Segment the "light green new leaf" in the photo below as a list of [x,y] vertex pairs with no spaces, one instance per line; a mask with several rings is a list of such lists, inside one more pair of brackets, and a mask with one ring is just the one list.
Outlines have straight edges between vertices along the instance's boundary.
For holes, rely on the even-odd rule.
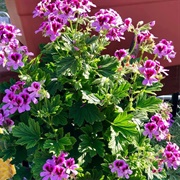
[[104,116],[94,104],[82,104],[81,102],[77,102],[77,103],[73,105],[70,109],[70,118],[73,118],[76,125],[81,126],[83,123],[85,121],[91,124],[92,124],[97,121],[101,121],[104,120]]
[[143,92],[142,94],[140,94],[138,99],[137,102],[136,108],[141,110],[141,109],[146,111],[149,112],[153,112],[157,111],[158,108],[160,103],[162,102],[162,100],[156,97],[152,96],[148,98]]
[[34,121],[33,119],[29,119],[28,122],[28,127],[27,125],[23,123],[19,123],[19,125],[14,127],[12,131],[13,135],[14,136],[19,138],[16,142],[17,144],[22,145],[26,145],[27,150],[28,149],[33,147],[37,144],[40,139],[40,128],[39,123]]
[[131,121],[133,120],[131,120],[133,116],[132,114],[128,114],[125,112],[123,112],[119,114],[115,119],[113,123],[113,126],[112,126],[115,132],[120,133],[125,137],[123,138],[127,138],[129,136],[136,135],[138,132],[136,128],[136,124]]

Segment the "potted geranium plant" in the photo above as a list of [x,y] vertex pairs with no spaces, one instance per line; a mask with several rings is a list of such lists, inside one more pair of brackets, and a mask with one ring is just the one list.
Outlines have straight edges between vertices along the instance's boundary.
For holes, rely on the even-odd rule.
[[[1,140],[2,144],[0,156],[5,160],[12,159],[11,163],[16,167],[16,174],[13,179],[57,180],[78,179],[90,180],[139,179],[143,180],[156,178],[157,179],[169,178],[169,169],[177,169],[180,164],[180,154],[179,147],[175,144],[170,142],[169,135],[169,129],[173,123],[170,105],[156,97],[156,92],[161,90],[161,81],[167,74],[167,70],[163,68],[158,60],[162,58],[169,60],[175,57],[174,47],[171,41],[163,39],[156,44],[154,40],[155,36],[150,31],[155,24],[154,20],[146,24],[140,22],[134,27],[131,18],[123,20],[119,14],[112,9],[101,9],[93,16],[87,15],[95,5],[90,1],[86,0],[79,1],[73,0],[56,1],[42,0],[36,7],[33,13],[34,17],[39,16],[44,20],[37,32],[42,31],[43,35],[50,38],[50,42],[41,46],[41,53],[36,57],[32,58],[33,54],[29,52],[26,46],[20,46],[16,37],[21,33],[13,25],[1,24],[1,64],[9,70],[16,71],[19,75],[19,81],[12,80],[8,83],[1,84],[1,91],[4,95],[0,111],[1,115],[0,124],[2,128]],[[123,42],[125,32],[134,33],[134,43],[130,49],[117,48],[113,55],[102,53],[112,41]],[[159,141],[167,141],[164,146],[158,144]]]

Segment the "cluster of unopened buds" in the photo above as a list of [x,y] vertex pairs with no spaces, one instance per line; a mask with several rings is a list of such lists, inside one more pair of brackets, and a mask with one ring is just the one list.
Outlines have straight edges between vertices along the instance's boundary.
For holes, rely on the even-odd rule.
[[110,164],[109,168],[110,168],[112,173],[117,173],[117,176],[120,178],[124,178],[129,179],[129,175],[133,174],[132,173],[132,170],[130,169],[128,164],[123,160],[122,159],[118,159],[116,160],[111,164]]
[[30,104],[32,101],[35,105],[36,104],[38,103],[38,99],[36,99],[40,97],[41,84],[38,82],[33,82],[30,87],[25,87],[25,82],[21,81],[18,81],[8,89],[5,90],[5,94],[6,93],[2,100],[4,104],[1,108],[0,111],[0,125],[3,126],[9,125],[13,125],[13,121],[8,118],[11,114],[13,114],[17,111],[20,113],[31,110],[30,109]]
[[14,25],[8,24],[2,24],[4,23],[0,24],[0,42],[1,40],[0,49],[0,66],[1,64],[4,68],[5,66],[7,70],[12,70],[10,69],[16,70],[20,67],[23,67],[24,65],[23,58],[34,55],[33,54],[33,53],[28,52],[28,48],[25,46],[21,46],[17,37],[21,35],[20,30],[15,27]]
[[40,174],[40,175],[42,178],[42,180],[48,180],[46,179],[55,180],[59,180],[72,178],[76,176],[78,172],[77,171],[78,166],[75,162],[74,158],[69,158],[67,159],[68,154],[64,152],[61,152],[59,156],[53,156],[52,159],[48,159],[44,165],[43,166],[43,170]]

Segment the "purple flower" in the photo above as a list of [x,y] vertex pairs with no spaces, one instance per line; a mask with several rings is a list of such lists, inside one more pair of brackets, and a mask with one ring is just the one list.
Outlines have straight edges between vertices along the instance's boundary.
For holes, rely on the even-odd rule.
[[46,31],[46,35],[49,36],[50,36],[50,40],[53,41],[55,41],[57,37],[59,37],[61,33],[60,32],[62,28],[62,24],[61,24],[56,21],[53,21],[49,23],[49,29],[50,30]]
[[8,128],[8,132],[9,130],[11,133],[12,129],[13,124],[14,126],[14,121],[9,118],[6,118],[3,122],[3,128],[4,126],[7,130]]
[[40,174],[41,177],[43,177],[42,180],[49,180],[49,178],[52,180],[52,178],[54,174],[55,166],[51,164],[47,163],[46,162],[43,166],[43,170]]
[[140,31],[137,36],[137,44],[141,44],[145,42],[150,39],[154,39],[156,37],[154,35],[147,30],[145,31]]
[[150,60],[151,59],[147,60],[146,60],[143,65],[143,66],[139,68],[140,73],[143,74],[145,79],[143,80],[142,84],[145,85],[150,86],[154,83],[158,82],[158,76],[157,78],[158,72],[156,69],[158,67],[156,61]]
[[158,82],[158,79],[156,78],[157,72],[155,69],[148,68],[144,70],[144,74],[145,78],[142,83],[144,85],[150,86],[154,83]]
[[46,21],[42,23],[40,27],[36,32],[37,33],[41,31],[42,31],[44,36],[49,36],[51,41],[55,41],[61,34],[61,32],[69,20],[72,21],[76,21],[78,17],[82,17],[86,16],[87,12],[90,12],[91,6],[95,6],[91,1],[87,0],[80,0],[82,1],[76,0],[63,0],[65,1],[56,0],[55,2],[47,1],[43,1],[39,2],[35,9],[33,13],[33,17],[34,17],[38,16],[43,18],[47,20]]
[[2,43],[8,43],[12,41],[17,37],[15,36],[21,36],[20,30],[15,27],[14,25],[8,24],[1,24],[0,33],[0,39]]
[[22,46],[21,48],[18,38],[17,40],[17,36],[20,36],[21,34],[19,29],[18,29],[14,26],[10,24],[1,24],[0,27],[0,38],[1,42],[0,55],[0,65],[7,68],[7,70],[10,70],[12,67],[15,71],[16,70],[20,67],[24,67],[24,63],[22,61],[22,60],[24,57],[24,56],[28,56],[33,55],[32,53],[28,52],[28,50],[26,46]]
[[174,50],[174,46],[172,45],[172,41],[167,41],[166,39],[162,39],[155,47],[154,50],[154,54],[155,54],[159,57],[157,58],[162,58],[162,57],[166,58],[170,63],[171,61],[172,60],[170,59],[175,58],[176,52]]
[[156,66],[156,62],[152,60],[146,60],[144,64],[144,68],[155,68]]
[[108,30],[108,32],[111,27],[117,27],[122,24],[123,24],[123,22],[120,16],[117,12],[112,9],[101,9],[96,13],[95,14],[95,19],[93,23],[92,21],[92,28],[93,26],[98,33],[101,30]]
[[120,160],[119,159],[115,160],[112,164],[110,164],[109,168],[110,168],[112,173],[117,173],[117,176],[121,178],[122,178],[126,177],[124,178],[129,179],[129,175],[133,174],[132,173],[132,172],[129,167],[127,163],[123,160]]
[[29,94],[25,92],[21,92],[19,95],[23,100],[22,108],[23,112],[25,111],[29,111],[30,109],[30,105],[29,104],[31,103],[31,99]]
[[166,163],[168,168],[172,168],[176,170],[180,165],[180,154],[179,147],[174,143],[168,142],[166,147],[163,153],[164,162]]
[[54,174],[54,178],[53,176],[52,180],[59,180],[68,179],[69,177],[68,173],[67,175],[66,173],[66,169],[64,167],[60,166],[55,166]]
[[19,66],[22,67],[24,66],[24,63],[22,61],[22,55],[20,53],[14,52],[16,53],[12,53],[8,55],[8,60],[7,64],[8,68],[11,67],[15,70],[17,70]]
[[74,158],[71,158],[67,159],[65,158],[69,155],[67,153],[63,152],[61,152],[59,156],[53,156],[52,159],[48,159],[44,165],[43,168],[43,172],[40,173],[40,176],[45,178],[42,180],[48,180],[50,178],[52,180],[62,180],[67,179],[72,175],[70,174],[74,175],[72,176],[77,175],[78,172],[75,170],[79,167],[78,166],[75,162]]
[[1,64],[4,68],[5,67],[6,59],[5,55],[3,51],[0,51],[0,66]]
[[165,120],[163,119],[161,114],[156,113],[156,114],[151,117],[151,121],[154,122],[159,126],[163,123],[164,125],[169,126],[169,123]]
[[123,58],[127,56],[128,53],[127,52],[125,49],[119,49],[121,50],[116,50],[114,54],[115,58],[116,56],[118,60],[122,60]]
[[30,87],[27,88],[28,92],[29,90],[31,101],[32,99],[33,103],[37,104],[38,102],[37,97],[41,97],[40,96],[39,92],[41,88],[41,84],[38,82],[33,82]]
[[4,105],[3,106],[4,109],[9,108],[10,110],[13,106],[15,102],[16,96],[17,95],[12,92],[8,92],[8,94],[7,92],[5,96],[4,96],[2,101],[6,104]]
[[157,124],[153,122],[149,122],[144,125],[145,131],[144,129],[143,135],[148,136],[151,140],[154,135],[159,135],[158,128]]
[[13,106],[14,107],[10,108],[10,113],[13,114],[16,112],[17,109],[19,113],[21,113],[25,111],[23,107],[24,100],[23,99],[20,95],[17,95],[14,101]]
[[75,161],[74,158],[70,158],[68,159],[67,159],[65,163],[66,169],[66,173],[69,174],[72,172],[75,176],[76,175],[79,173],[74,169],[77,169],[79,167],[76,163],[75,165]]
[[159,61],[155,61],[156,63],[156,69],[158,74],[163,74],[167,76],[168,76],[168,73],[166,72],[170,70],[166,69],[162,66],[161,66]]
[[9,115],[9,111],[5,109],[1,108],[0,109],[0,126],[2,126],[5,120],[5,118],[6,120]]
[[156,136],[156,140],[159,141],[167,139],[167,135],[169,134],[169,130],[168,126],[166,126],[163,122],[159,125],[159,129],[157,130],[159,130],[159,134],[157,135]]

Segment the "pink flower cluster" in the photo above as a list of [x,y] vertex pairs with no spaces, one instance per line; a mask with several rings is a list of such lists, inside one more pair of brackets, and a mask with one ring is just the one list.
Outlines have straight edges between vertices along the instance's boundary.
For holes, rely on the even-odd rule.
[[172,168],[176,170],[180,165],[180,150],[178,146],[174,143],[170,142],[169,141],[163,153],[164,163],[166,163],[166,164],[168,168]]
[[169,70],[164,69],[164,67],[160,65],[161,64],[157,61],[150,60],[146,60],[143,65],[143,66],[139,68],[140,73],[144,76],[145,79],[144,79],[142,83],[144,84],[142,85],[150,86],[154,83],[158,82],[159,78],[158,78],[160,74],[164,73],[165,75],[169,75],[165,72]]
[[144,126],[145,130],[144,129],[143,135],[148,136],[151,140],[154,136],[158,142],[159,141],[167,139],[167,137],[169,133],[169,128],[171,124],[172,120],[171,122],[172,115],[170,114],[169,114],[167,119],[164,119],[161,114],[157,114],[159,113],[155,114],[155,115],[151,117],[151,121],[145,124]]
[[75,162],[74,158],[70,158],[66,159],[66,158],[68,155],[67,153],[61,152],[61,153],[58,157],[54,156],[53,155],[52,159],[48,159],[44,165],[43,166],[43,170],[40,174],[41,177],[43,177],[42,180],[61,180],[70,178],[75,176],[79,173],[75,170],[79,167],[78,166]]
[[5,103],[2,107],[2,108],[4,112],[4,117],[8,116],[6,115],[14,114],[17,110],[20,114],[21,113],[25,111],[29,111],[30,109],[30,103],[32,102],[36,104],[38,102],[37,98],[41,96],[40,95],[39,93],[41,89],[41,84],[38,82],[33,82],[30,87],[23,87],[25,86],[25,82],[21,81],[18,81],[8,89],[5,90],[6,95],[3,98],[3,103]]
[[87,13],[91,11],[91,6],[95,7],[95,6],[91,1],[87,0],[58,0],[51,2],[51,0],[42,0],[42,1],[38,3],[38,4],[33,12],[33,17],[40,16],[38,17],[43,17],[45,20],[41,25],[39,29],[35,32],[37,33],[41,31],[42,31],[44,36],[50,37],[50,40],[53,41],[62,34],[61,33],[61,32],[67,24],[69,20],[74,21],[76,20],[78,16],[83,16],[81,17],[87,16]]
[[21,35],[20,30],[18,29],[14,26],[10,24],[0,24],[0,61],[0,65],[7,68],[9,71],[12,67],[12,69],[16,70],[20,67],[23,67],[24,65],[23,61],[22,61],[25,56],[29,56],[33,55],[32,53],[28,52],[28,50],[26,46],[20,46],[19,42],[16,38],[16,37]]
[[117,176],[120,178],[124,178],[129,179],[129,175],[133,174],[132,173],[132,170],[130,170],[129,166],[124,160],[120,160],[119,159],[115,160],[112,164],[110,164],[109,168],[110,168],[112,173],[117,173]]
[[162,39],[156,46],[155,45],[154,52],[152,52],[158,56],[158,58],[162,58],[163,57],[169,61],[170,62],[171,62],[171,58],[175,58],[176,52],[174,50],[174,46],[172,45],[172,41],[167,41],[166,39]]
[[92,26],[97,32],[104,31],[106,32],[106,36],[108,40],[114,41],[115,40],[120,41],[120,39],[124,39],[124,37],[123,36],[125,31],[128,30],[132,22],[132,19],[130,18],[125,19],[125,21],[123,22],[120,16],[115,10],[111,9],[101,9],[96,13],[95,14],[95,20],[92,21]]

